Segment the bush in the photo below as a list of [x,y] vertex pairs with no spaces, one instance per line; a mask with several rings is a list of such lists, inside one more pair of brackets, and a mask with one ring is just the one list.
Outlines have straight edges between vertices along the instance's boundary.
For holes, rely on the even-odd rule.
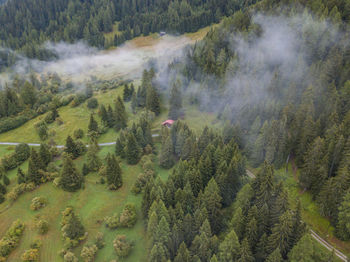
[[132,248],[132,244],[131,242],[127,240],[125,235],[117,235],[114,241],[113,242],[113,246],[116,252],[118,257],[127,257],[130,253]]
[[[2,118],[0,121],[0,133],[2,133],[16,128],[22,125],[31,119],[31,117],[29,116],[19,115],[21,116],[14,117]],[[32,117],[36,116],[33,113]]]
[[49,225],[47,221],[42,219],[39,219],[36,223],[36,227],[39,233],[39,234],[43,235],[47,233],[49,228]]
[[127,227],[129,228],[135,225],[136,223],[137,218],[136,215],[136,209],[134,204],[126,204],[126,205],[123,211],[120,216],[119,220],[121,228],[122,227]]
[[47,202],[47,200],[43,197],[36,197],[32,199],[30,207],[31,210],[35,211],[42,208],[46,206]]
[[9,254],[18,246],[20,239],[20,238],[23,233],[25,227],[23,223],[19,220],[14,221],[12,224],[5,234],[3,238],[0,241],[0,261],[5,261]]
[[7,195],[8,198],[13,201],[17,199],[19,196],[25,192],[27,192],[31,191],[35,189],[35,184],[33,183],[29,183],[27,184],[23,183],[15,186]]
[[93,262],[96,254],[98,250],[97,246],[95,245],[93,245],[89,246],[87,245],[83,247],[81,253],[81,257],[82,257],[84,262]]
[[122,214],[114,214],[113,216],[105,218],[106,227],[111,229],[115,229],[119,227],[125,227],[129,228],[135,225],[137,218],[136,213],[136,209],[134,204],[127,204],[121,213]]
[[66,252],[63,258],[64,258],[64,262],[78,262],[78,260],[72,252],[68,251],[69,252]]
[[89,99],[88,99],[87,103],[87,107],[90,109],[94,109],[98,107],[98,102],[96,98],[91,98]]
[[22,143],[18,145],[17,145],[15,149],[15,156],[18,163],[21,163],[25,161],[29,158],[30,154],[30,146],[29,148],[28,144]]
[[30,262],[39,261],[39,250],[37,249],[30,249],[28,250],[27,250],[23,253],[21,257],[22,261]]
[[96,245],[98,249],[102,249],[105,245],[104,239],[103,241],[104,236],[102,232],[98,232],[95,238],[95,245]]
[[75,139],[79,139],[83,138],[84,135],[84,131],[81,129],[78,129],[74,130],[74,131],[73,135]]

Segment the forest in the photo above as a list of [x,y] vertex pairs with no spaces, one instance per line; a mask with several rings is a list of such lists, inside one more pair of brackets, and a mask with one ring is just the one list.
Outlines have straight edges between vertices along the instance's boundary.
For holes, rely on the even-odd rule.
[[[350,19],[350,0],[265,0],[257,1],[223,0],[141,1],[112,0],[79,1],[8,0],[0,6],[0,238],[0,261],[77,261],[222,262],[345,261],[350,254]],[[97,74],[78,82],[71,75],[34,70],[38,62],[43,60],[58,64],[65,59],[50,51],[47,43],[59,43],[68,50],[81,41],[93,47],[90,58],[94,59],[95,52],[110,54],[108,49],[122,50],[129,43],[127,55],[136,50],[141,53],[140,42],[156,53],[169,33],[177,39],[194,38],[179,48],[176,57],[156,57],[138,66],[142,75],[132,72],[124,78],[116,75],[112,80]],[[32,66],[30,70],[20,71],[23,60]],[[125,62],[116,59],[115,63],[123,68]],[[326,242],[328,246],[315,237],[316,233]]]

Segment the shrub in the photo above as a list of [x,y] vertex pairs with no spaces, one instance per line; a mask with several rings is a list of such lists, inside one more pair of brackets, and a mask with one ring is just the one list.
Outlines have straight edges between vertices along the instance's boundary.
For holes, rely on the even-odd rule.
[[14,201],[15,200],[22,194],[25,192],[27,192],[31,191],[35,189],[35,184],[33,183],[29,183],[27,184],[23,183],[15,186],[7,195],[7,196],[9,199]]
[[3,181],[4,185],[8,186],[10,183],[10,182],[9,178],[5,175],[3,175]]
[[29,158],[30,154],[30,148],[27,144],[23,143],[17,145],[15,149],[15,155],[17,162],[21,163],[25,161]]
[[125,235],[117,235],[114,241],[113,242],[113,246],[116,252],[118,257],[127,257],[130,253],[132,248],[132,244],[131,242],[127,240]]
[[105,218],[106,227],[111,229],[115,229],[119,227],[127,227],[129,228],[135,225],[137,219],[136,214],[136,209],[134,204],[127,204],[121,213],[122,214],[114,214],[113,216]]
[[95,245],[96,245],[98,249],[102,249],[105,245],[104,238],[103,240],[104,236],[102,232],[98,232],[95,238]]
[[[0,120],[0,133],[2,133],[16,128],[22,125],[32,118],[30,116],[20,115],[21,116],[4,118]],[[36,115],[32,115],[33,118]]]
[[48,137],[48,128],[45,122],[46,121],[42,121],[38,123],[35,126],[37,132],[41,140],[46,140]]
[[36,227],[38,230],[39,234],[43,235],[47,233],[49,228],[49,225],[47,221],[42,219],[39,219],[36,223]]
[[72,252],[68,251],[69,252],[66,252],[63,258],[64,258],[64,262],[78,262],[78,260]]
[[47,201],[46,198],[42,197],[37,197],[33,198],[31,202],[30,209],[34,211],[42,208],[46,206]]
[[30,249],[28,250],[27,250],[23,253],[21,257],[22,261],[30,262],[39,261],[39,250],[37,249]]
[[127,227],[129,228],[135,225],[137,219],[136,214],[136,209],[134,204],[130,204],[130,203],[126,205],[123,211],[120,216],[119,220],[121,228],[122,227]]
[[83,130],[79,128],[79,129],[74,130],[74,131],[73,135],[75,139],[79,139],[83,138],[84,134],[84,131]]
[[90,109],[94,109],[98,107],[98,102],[96,98],[91,98],[89,99],[88,99],[87,103],[87,107]]
[[83,258],[84,262],[93,262],[96,254],[98,250],[97,246],[95,245],[93,245],[89,246],[87,245],[83,247],[81,253],[81,257]]
[[5,234],[3,238],[0,241],[0,261],[5,261],[9,254],[18,246],[20,239],[20,238],[23,233],[25,227],[23,223],[19,220],[14,221],[12,224]]

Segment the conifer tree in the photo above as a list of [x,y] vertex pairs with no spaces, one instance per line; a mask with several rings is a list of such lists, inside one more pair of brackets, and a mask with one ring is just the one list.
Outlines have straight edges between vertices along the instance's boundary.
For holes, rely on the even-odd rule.
[[247,239],[244,239],[241,245],[240,256],[238,262],[254,262],[255,260],[252,254],[251,248]]
[[99,113],[100,113],[101,118],[102,122],[105,126],[109,126],[108,123],[108,114],[106,109],[104,105],[102,104],[100,107]]
[[79,155],[79,151],[76,144],[71,137],[72,136],[68,136],[66,140],[65,150],[64,151],[69,154],[70,154],[73,159],[77,158]]
[[115,124],[115,129],[118,131],[122,129],[127,127],[127,115],[126,113],[124,104],[120,96],[119,95],[115,103],[115,113],[114,111],[115,118],[114,116],[115,121],[114,126]]
[[141,150],[139,146],[133,133],[131,133],[127,135],[127,140],[125,148],[125,156],[128,163],[129,164],[134,165],[138,163],[140,159],[141,154]]
[[350,192],[348,192],[345,196],[339,208],[338,222],[337,229],[336,231],[338,236],[345,241],[350,240],[350,222],[349,224],[350,218]]
[[170,137],[168,137],[162,147],[161,152],[159,159],[160,163],[160,166],[164,168],[171,168],[174,164],[173,149],[173,145]]
[[89,146],[88,148],[87,155],[87,166],[89,170],[89,171],[96,172],[99,170],[102,165],[102,162],[98,155],[99,148],[97,144],[97,141],[92,141]]
[[39,153],[41,160],[44,166],[47,167],[47,165],[51,162],[52,158],[52,156],[48,146],[45,144],[41,144],[40,146]]
[[122,178],[122,171],[117,160],[115,156],[113,155],[108,154],[107,157],[107,171],[106,169],[107,182],[109,186],[109,188],[113,190],[117,189],[121,187],[123,183]]
[[62,223],[61,221],[62,230],[64,237],[66,237],[72,240],[77,240],[83,236],[85,232],[84,226],[82,224],[80,220],[75,214],[72,208],[66,208],[63,212]]
[[219,251],[218,255],[220,262],[228,262],[235,261],[239,258],[240,252],[240,246],[237,235],[236,234],[234,230],[230,230],[232,231],[225,237],[224,241],[220,243],[219,247]]
[[73,161],[69,155],[65,155],[64,158],[63,162],[63,166],[61,170],[59,185],[66,191],[72,192],[76,191],[82,187],[83,179],[83,178],[76,168],[73,162]]
[[281,262],[283,261],[279,248],[278,248],[267,257],[266,262]]
[[179,247],[177,251],[177,254],[174,260],[174,262],[191,262],[191,258],[189,250],[187,248],[185,243],[183,242],[182,242]]
[[153,86],[154,85],[150,85],[147,87],[146,102],[146,108],[151,111],[155,113],[155,114],[157,117],[160,113],[160,99],[158,94],[156,90]]
[[209,182],[204,191],[204,193],[202,197],[203,205],[207,210],[208,212],[209,221],[212,229],[213,229],[213,232],[219,232],[221,225],[222,218],[221,209],[221,201],[222,199],[219,193],[219,189],[217,184],[214,178],[212,178]]
[[98,124],[96,120],[94,119],[93,114],[90,114],[90,118],[88,126],[88,133],[90,134],[94,133],[98,133]]
[[174,84],[171,90],[170,99],[170,105],[168,117],[171,119],[176,120],[182,115],[182,96],[179,85],[177,82],[176,84]]
[[42,175],[40,171],[39,171],[42,167],[43,165],[40,158],[38,154],[34,148],[32,148],[29,160],[28,167],[28,173],[27,171],[28,180],[29,182],[33,182],[37,185],[41,184],[42,182]]

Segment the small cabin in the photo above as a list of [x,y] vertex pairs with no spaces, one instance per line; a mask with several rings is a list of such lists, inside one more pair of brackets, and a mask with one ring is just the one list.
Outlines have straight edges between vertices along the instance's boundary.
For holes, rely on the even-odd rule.
[[175,121],[170,119],[167,120],[163,122],[162,121],[162,126],[165,126],[169,128],[172,126]]
[[159,34],[161,37],[167,34],[166,33],[165,31],[161,31]]

